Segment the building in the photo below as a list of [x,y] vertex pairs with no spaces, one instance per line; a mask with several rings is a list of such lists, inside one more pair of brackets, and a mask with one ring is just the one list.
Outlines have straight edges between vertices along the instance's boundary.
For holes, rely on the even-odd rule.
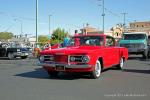
[[36,37],[34,36],[29,38],[28,39],[29,44],[33,49],[35,47],[36,43]]
[[123,25],[122,24],[118,24],[111,29],[112,31],[112,36],[116,39],[120,39],[122,37],[123,29]]
[[96,33],[103,34],[103,31],[99,31],[99,30],[90,26],[89,25],[88,23],[85,28],[84,26],[81,30],[80,28],[81,33],[79,34],[91,34]]
[[129,24],[130,26],[123,31],[127,32],[147,32],[148,35],[150,35],[150,21],[146,21],[148,22],[133,22]]

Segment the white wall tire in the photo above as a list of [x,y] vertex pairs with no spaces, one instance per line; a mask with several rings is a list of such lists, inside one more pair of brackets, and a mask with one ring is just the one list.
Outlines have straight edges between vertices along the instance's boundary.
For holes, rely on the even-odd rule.
[[123,57],[121,57],[118,65],[117,64],[117,68],[122,69],[123,69],[124,64],[124,60]]
[[101,68],[102,70],[101,63],[99,60],[97,60],[95,65],[94,69],[91,74],[91,78],[96,79],[100,77],[101,73]]

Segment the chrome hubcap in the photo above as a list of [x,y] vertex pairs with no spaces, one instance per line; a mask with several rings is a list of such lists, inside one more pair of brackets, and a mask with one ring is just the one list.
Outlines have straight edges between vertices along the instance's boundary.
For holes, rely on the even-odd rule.
[[120,61],[120,67],[123,68],[123,64],[124,64],[123,58],[121,58]]
[[99,62],[97,60],[95,68],[95,73],[97,77],[99,77],[101,72],[101,66]]

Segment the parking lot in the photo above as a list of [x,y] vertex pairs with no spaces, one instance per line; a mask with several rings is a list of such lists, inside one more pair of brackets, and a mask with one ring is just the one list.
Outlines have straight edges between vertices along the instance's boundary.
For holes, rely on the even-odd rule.
[[105,71],[104,71],[99,79],[91,79],[87,76],[74,76],[70,74],[62,73],[57,77],[59,78],[50,78],[46,72],[40,67],[36,65],[36,59],[31,59],[33,58],[23,60],[17,59],[14,60],[0,59],[0,100],[103,100],[107,99],[114,100],[118,99],[125,100],[149,100],[150,96],[150,60],[147,60],[141,59],[141,56],[131,56],[124,66],[124,70],[122,71],[112,68]]

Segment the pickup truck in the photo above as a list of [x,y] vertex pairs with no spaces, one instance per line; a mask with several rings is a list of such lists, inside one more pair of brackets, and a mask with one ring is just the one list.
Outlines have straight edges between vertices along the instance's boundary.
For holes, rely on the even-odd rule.
[[148,55],[148,50],[149,52],[148,47],[149,49],[148,42],[148,36],[146,32],[132,32],[130,33],[123,33],[122,39],[119,41],[119,45],[120,47],[124,47],[128,48],[129,55],[130,54],[135,54],[139,55],[137,54],[142,54],[143,58],[146,59],[147,59]]
[[148,47],[149,45],[148,54],[148,58],[150,58],[150,34],[148,37]]
[[17,57],[21,57],[23,59],[27,58],[29,54],[29,48],[22,47],[21,48],[19,44],[13,43],[1,43],[0,46],[0,57],[7,57],[11,60]]
[[115,66],[120,69],[123,69],[124,62],[128,59],[128,51],[126,48],[122,47],[117,47],[115,41],[115,40],[113,37],[102,34],[94,33],[96,34],[80,35],[76,35],[71,38],[67,47],[62,48],[58,48],[49,50],[45,50],[41,51],[37,63],[39,66],[43,66],[43,67],[48,73],[51,77],[56,76],[57,76],[59,72],[78,73],[88,73],[91,77],[92,78],[96,79],[100,77],[102,70]]

